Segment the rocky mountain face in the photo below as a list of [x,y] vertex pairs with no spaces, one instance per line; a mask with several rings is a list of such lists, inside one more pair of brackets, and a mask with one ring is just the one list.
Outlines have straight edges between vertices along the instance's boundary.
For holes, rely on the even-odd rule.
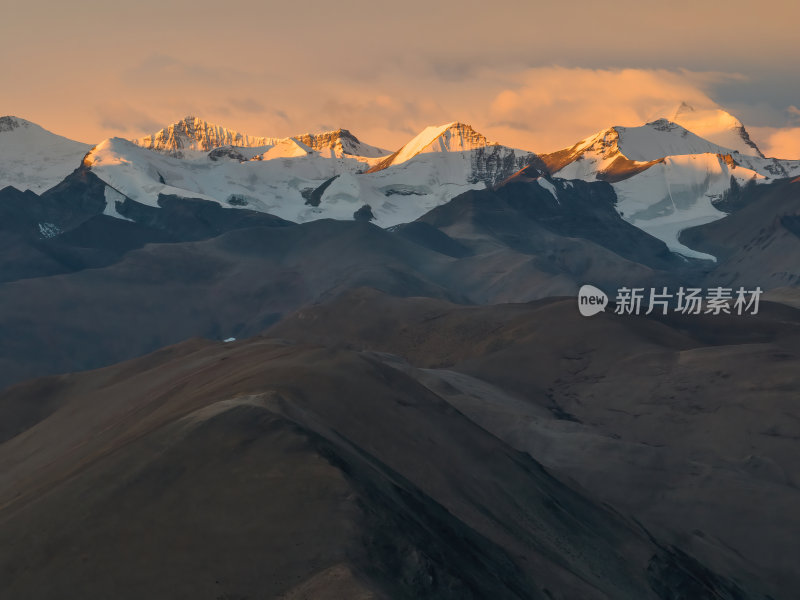
[[470,155],[471,168],[472,172],[468,182],[473,183],[482,182],[489,186],[494,186],[530,164],[536,159],[532,153],[524,153],[499,145],[487,145],[473,150]]
[[212,124],[193,116],[187,117],[153,134],[134,141],[139,146],[179,158],[185,157],[188,152],[207,152],[222,146],[238,146],[249,147],[273,145],[278,138],[256,137],[247,135]]
[[482,182],[488,185],[494,185],[530,163],[535,155],[531,153],[488,142],[487,138],[465,123],[454,122],[446,125],[427,128],[399,150],[373,166],[369,171],[371,173],[399,165],[421,155],[432,153],[463,153],[469,161],[470,169],[468,180],[472,183]]
[[329,158],[342,158],[346,156],[373,158],[388,155],[388,151],[363,143],[346,129],[312,134],[303,134],[289,138],[251,136],[213,124],[196,117],[189,116],[151,135],[133,141],[139,146],[166,154],[176,158],[197,158],[199,153],[207,153],[212,160],[224,157],[246,160],[252,159],[256,155],[243,149],[260,147],[262,152],[283,142],[294,140]]
[[375,158],[387,155],[388,151],[363,143],[349,131],[345,129],[339,129],[334,131],[312,134],[295,135],[295,139],[317,151],[337,158],[341,158],[347,155],[351,156]]
[[0,118],[0,133],[5,132],[11,131],[20,127],[22,125],[22,121],[12,116],[4,116]]

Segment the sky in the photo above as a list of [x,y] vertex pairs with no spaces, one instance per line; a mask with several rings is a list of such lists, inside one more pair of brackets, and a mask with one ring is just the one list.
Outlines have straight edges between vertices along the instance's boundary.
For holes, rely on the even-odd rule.
[[3,18],[0,22],[0,113],[21,116],[61,135],[94,144],[109,136],[140,137],[190,114],[253,135],[280,137],[346,127],[367,143],[395,150],[426,126],[458,120],[469,124],[493,141],[542,153],[562,148],[610,125],[636,125],[668,114],[682,100],[699,108],[718,105],[740,118],[765,153],[783,158],[800,158],[800,65],[796,57],[800,2],[779,0],[766,5],[736,0],[570,2],[441,0],[304,2],[141,0],[129,2],[3,0]]

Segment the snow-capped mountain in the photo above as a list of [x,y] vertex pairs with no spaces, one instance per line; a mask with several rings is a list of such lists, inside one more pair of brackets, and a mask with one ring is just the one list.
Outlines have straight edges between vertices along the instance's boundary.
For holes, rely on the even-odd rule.
[[80,165],[82,158],[92,146],[54,134],[27,120],[12,116],[0,117],[0,189],[10,185],[22,191],[27,189],[40,193],[54,186]]
[[[312,208],[305,204],[304,192],[310,192],[326,180],[347,171],[363,171],[364,165],[355,159],[325,159],[301,143],[290,139],[279,142],[251,160],[187,160],[146,149],[122,138],[110,138],[93,148],[83,163],[117,194],[148,206],[158,206],[159,195],[172,195],[210,200],[229,207],[244,207],[296,220],[309,220],[302,217]],[[106,213],[114,216],[114,207],[110,204]],[[356,205],[345,218],[351,218]],[[113,201],[122,200],[114,195]]]
[[405,162],[418,155],[425,152],[452,152],[473,150],[488,145],[486,138],[477,132],[468,125],[456,122],[452,122],[443,125],[427,127],[401,148],[372,169],[377,170]]
[[[326,218],[350,219],[367,204],[370,209],[360,212],[381,226],[390,226],[413,220],[435,207],[470,189],[481,189],[508,176],[530,162],[533,155],[487,142],[486,138],[467,125],[455,123],[427,129],[389,159],[381,149],[363,143],[346,130],[305,135],[279,140],[232,134],[206,136],[207,132],[230,131],[193,119],[194,129],[202,140],[181,138],[180,155],[176,155],[174,144],[154,150],[120,138],[107,139],[88,154],[84,165],[109,186],[107,214],[116,216],[115,203],[125,198],[156,207],[161,194],[212,200],[228,207],[247,207],[297,222]],[[231,139],[253,144],[269,141],[267,145],[249,146],[222,145],[206,153],[200,148]],[[162,131],[181,129],[173,126]]]
[[309,150],[327,158],[363,157],[365,164],[374,159],[389,155],[389,151],[362,142],[346,129],[317,133],[308,133],[288,138],[252,136],[217,125],[192,116],[188,116],[182,120],[170,125],[155,133],[133,141],[136,145],[177,158],[202,159],[207,156],[213,160],[228,158],[236,160],[263,160],[268,152],[270,158],[297,156],[307,154]]
[[139,146],[179,158],[187,157],[207,152],[223,146],[248,147],[256,147],[271,146],[278,142],[280,138],[260,137],[251,136],[210,123],[193,116],[188,116],[182,120],[168,126],[155,133],[132,141]]
[[255,160],[270,160],[280,158],[290,158],[310,155],[314,154],[314,150],[309,146],[298,140],[293,138],[287,138],[278,142],[272,146],[265,152],[254,157]]
[[426,128],[393,154],[364,143],[345,129],[280,139],[246,135],[191,116],[139,141],[112,137],[92,148],[80,163],[88,146],[59,137],[25,121],[11,118],[0,119],[0,172],[8,183],[41,192],[53,186],[81,164],[105,185],[106,216],[126,218],[117,208],[128,200],[158,208],[161,195],[210,200],[226,208],[248,208],[297,222],[328,218],[342,219],[367,218],[383,228],[409,222],[464,192],[495,185],[531,164],[530,173],[548,190],[554,176],[563,180],[606,181],[616,189],[618,213],[626,220],[667,243],[671,249],[687,256],[711,258],[681,245],[677,238],[681,230],[726,216],[719,207],[733,193],[746,186],[800,174],[800,162],[759,157],[758,149],[747,144],[747,132],[727,113],[694,111],[685,105],[677,112],[723,139],[725,135],[749,155],[700,136],[677,123],[662,118],[638,127],[611,127],[562,150],[540,156],[491,142],[467,124],[456,122]]
[[355,157],[376,158],[383,157],[391,153],[390,151],[367,144],[361,141],[346,129],[336,129],[338,130],[314,134],[310,133],[302,134],[293,138],[306,145],[323,156],[329,158],[343,158],[349,156]]
[[716,144],[671,121],[660,119],[639,127],[611,127],[579,142],[573,146],[553,153],[540,155],[541,160],[551,174],[562,178],[589,181],[607,181],[613,185],[618,197],[618,209],[623,218],[665,242],[674,251],[699,258],[711,258],[687,248],[678,241],[678,235],[683,229],[715,220],[726,216],[716,205],[735,187],[800,174],[800,161],[783,161],[754,155],[756,149],[749,155]]
[[529,164],[533,156],[530,152],[508,147],[495,143],[490,143],[485,136],[479,133],[466,123],[452,122],[443,125],[427,127],[400,149],[371,168],[369,172],[375,172],[402,164],[428,154],[437,155],[459,155],[469,166],[471,173],[469,179],[474,182],[481,181],[488,184],[496,183]]
[[719,154],[727,154],[736,152],[702,138],[678,124],[665,119],[660,119],[639,127],[619,127],[615,128],[619,135],[619,150],[627,157],[635,161],[651,161],[668,156],[689,155],[708,153]]

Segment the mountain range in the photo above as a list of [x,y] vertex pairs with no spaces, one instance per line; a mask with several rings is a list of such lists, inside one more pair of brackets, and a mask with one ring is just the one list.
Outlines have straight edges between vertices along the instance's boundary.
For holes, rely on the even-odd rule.
[[[527,166],[548,176],[567,180],[608,181],[614,188],[619,216],[665,242],[674,251],[688,257],[713,259],[712,255],[685,246],[677,239],[682,230],[722,218],[726,214],[719,207],[726,197],[744,187],[800,176],[800,161],[764,158],[740,122],[722,110],[696,110],[683,103],[672,116],[676,121],[660,119],[639,127],[611,127],[559,151],[537,154],[492,143],[468,125],[459,122],[427,128],[394,153],[361,142],[346,129],[282,139],[250,136],[190,117],[136,141],[113,137],[89,149],[84,145],[53,137],[34,125],[12,117],[4,118],[2,151],[10,164],[48,162],[47,170],[5,170],[0,184],[42,193],[56,183],[82,165],[107,184],[105,214],[121,218],[117,205],[126,199],[157,208],[160,195],[211,200],[225,207],[247,208],[299,223],[324,218],[351,219],[357,213],[384,227],[410,222],[467,190],[493,187]],[[679,124],[683,121],[710,136],[707,140]]]
[[[281,139],[245,135],[190,117],[142,139],[110,138],[91,148],[59,137],[21,119],[4,117],[0,139],[1,173],[10,173],[7,163],[27,165],[14,176],[27,181],[0,189],[1,281],[15,284],[0,288],[0,306],[10,332],[27,319],[49,321],[48,335],[57,336],[64,324],[59,306],[75,313],[63,338],[69,353],[56,344],[58,371],[89,368],[128,358],[190,336],[254,335],[271,318],[277,319],[304,304],[359,284],[468,303],[523,302],[556,295],[571,295],[587,280],[608,288],[659,283],[760,286],[767,291],[794,287],[800,282],[798,215],[799,161],[764,158],[739,121],[723,111],[697,111],[683,103],[672,116],[702,130],[716,141],[706,140],[677,123],[661,119],[636,127],[611,127],[557,152],[536,154],[492,143],[466,124],[456,122],[426,129],[394,153],[365,144],[345,129]],[[182,280],[183,264],[209,264],[212,256],[222,257],[218,271],[196,270],[163,314],[194,298],[198,312],[184,324],[179,316],[137,330],[101,316],[108,306],[135,311],[141,289]],[[12,336],[20,347],[0,365],[0,382],[52,372],[55,357],[35,359],[42,339],[19,332]],[[84,335],[101,331],[130,339],[120,353],[104,348],[105,342],[84,346],[71,327],[95,314]],[[270,316],[228,322],[223,306],[235,305],[241,295],[257,298]],[[265,269],[297,283],[264,296],[254,290],[262,285],[256,273]],[[212,297],[197,296],[196,288],[235,277]],[[108,293],[127,290],[113,302],[95,289],[106,281],[118,281]],[[257,252],[234,242],[244,235],[259,247]],[[65,176],[48,188],[59,168]],[[144,277],[124,275],[132,268]]]
[[[797,512],[800,452],[796,402],[800,355],[800,161],[765,157],[736,118],[721,109],[699,110],[684,103],[664,117],[635,127],[612,126],[558,151],[538,153],[494,143],[462,121],[427,127],[396,151],[366,144],[346,129],[281,138],[248,135],[189,117],[141,139],[108,138],[92,146],[67,140],[18,117],[0,118],[0,597],[177,597],[315,599],[473,598],[661,600],[789,600],[800,586]],[[579,315],[574,295],[587,282],[613,295],[621,287],[762,288],[761,311],[753,315]]]

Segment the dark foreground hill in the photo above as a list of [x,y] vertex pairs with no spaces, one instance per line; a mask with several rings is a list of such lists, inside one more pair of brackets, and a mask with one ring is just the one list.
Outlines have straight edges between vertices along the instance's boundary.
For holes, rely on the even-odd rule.
[[756,317],[652,320],[603,314],[589,320],[578,316],[572,299],[487,307],[464,307],[433,299],[401,299],[359,289],[323,305],[302,310],[261,337],[234,343],[191,341],[103,370],[40,379],[13,387],[0,396],[0,587],[3,597],[331,598],[439,598],[790,599],[800,584],[797,573],[800,434],[797,406],[800,312],[772,304]]
[[478,424],[517,449],[529,453],[558,476],[578,483],[589,496],[635,518],[662,542],[671,543],[751,591],[758,590],[775,598],[791,598],[800,584],[795,567],[800,557],[796,537],[800,524],[796,507],[800,499],[800,415],[796,397],[800,386],[800,310],[765,303],[759,315],[747,317],[662,317],[657,320],[604,314],[588,319],[579,316],[573,300],[487,307],[453,307],[430,299],[396,300],[363,290],[328,304],[303,310],[272,328],[269,335],[326,345],[346,343],[350,349],[391,353],[385,360],[416,378]]

